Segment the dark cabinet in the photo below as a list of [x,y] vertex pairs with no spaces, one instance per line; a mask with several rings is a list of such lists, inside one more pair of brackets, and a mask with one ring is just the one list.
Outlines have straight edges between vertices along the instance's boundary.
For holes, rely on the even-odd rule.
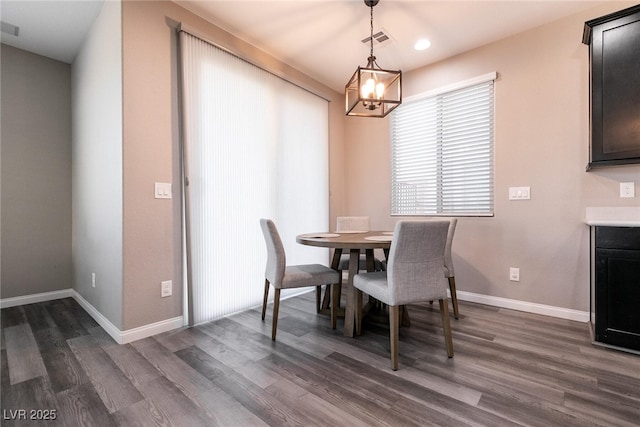
[[640,80],[640,5],[585,22],[582,42],[590,46],[590,161],[587,170],[593,167],[636,163],[640,163]]
[[600,343],[632,350],[640,351],[640,227],[592,227],[592,264],[591,317],[595,341]]

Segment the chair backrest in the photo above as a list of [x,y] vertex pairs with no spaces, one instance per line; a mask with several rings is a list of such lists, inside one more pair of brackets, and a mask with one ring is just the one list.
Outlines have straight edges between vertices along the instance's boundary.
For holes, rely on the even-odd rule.
[[457,218],[450,218],[450,222],[447,236],[447,240],[445,248],[445,254],[444,258],[445,268],[445,275],[447,278],[455,276],[454,271],[454,267],[452,257],[452,244],[457,223]]
[[400,305],[418,301],[443,299],[447,297],[447,290],[448,284],[444,271],[444,255],[450,221],[432,220],[425,221],[399,221],[395,228],[387,266],[387,277],[391,301],[389,305]]
[[283,244],[276,227],[273,221],[269,219],[260,219],[261,228],[264,236],[267,249],[267,260],[265,272],[265,278],[275,287],[280,285],[284,277],[286,265],[286,257]]
[[339,216],[337,218],[336,231],[370,231],[370,221],[368,216]]

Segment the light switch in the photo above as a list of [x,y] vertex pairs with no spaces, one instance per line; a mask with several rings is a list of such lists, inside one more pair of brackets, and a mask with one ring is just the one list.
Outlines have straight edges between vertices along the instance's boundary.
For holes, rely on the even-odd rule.
[[509,187],[509,200],[529,200],[530,198],[530,188],[531,187],[528,186],[524,187]]
[[172,197],[171,187],[171,183],[164,183],[156,182],[155,185],[155,190],[154,197],[157,199],[171,199]]

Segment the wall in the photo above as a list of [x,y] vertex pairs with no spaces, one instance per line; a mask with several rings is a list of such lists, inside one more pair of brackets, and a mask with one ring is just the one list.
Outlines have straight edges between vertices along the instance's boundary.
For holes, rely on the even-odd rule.
[[[73,195],[73,288],[115,326],[122,330],[123,258],[123,224],[122,117],[121,3],[117,1],[106,1],[103,6],[72,65],[72,138],[73,142],[72,163]],[[92,272],[96,275],[95,287],[92,286]]]
[[[583,223],[586,206],[639,206],[639,199],[619,199],[619,182],[633,181],[640,185],[640,165],[628,166],[584,172],[588,161],[589,132],[588,47],[581,43],[584,21],[633,5],[626,2],[617,2],[587,11],[405,74],[403,96],[410,96],[493,71],[498,71],[495,99],[495,216],[491,218],[463,218],[459,221],[453,248],[458,290],[588,312],[589,293],[589,251],[588,228]],[[346,127],[346,187],[347,212],[353,215],[370,214],[373,228],[391,229],[398,218],[390,216],[389,121],[348,117]],[[531,186],[531,201],[508,202],[507,198],[509,186]],[[508,280],[509,267],[520,267],[521,282],[517,283]]]
[[[123,3],[123,72],[124,114],[123,168],[124,178],[124,287],[123,328],[128,329],[182,315],[182,295],[183,279],[181,233],[179,125],[177,71],[177,23],[183,22],[209,39],[228,48],[259,65],[270,67],[309,87],[329,95],[333,100],[330,106],[330,160],[332,164],[330,175],[331,207],[332,217],[343,208],[343,178],[342,149],[343,133],[342,100],[341,96],[265,53],[234,37],[203,19],[171,2],[148,2],[128,1]],[[156,181],[173,183],[173,200],[153,199],[153,186]],[[173,280],[173,298],[160,298],[160,281]]]
[[71,286],[71,132],[70,65],[2,44],[1,49],[1,112],[1,230],[1,298],[8,298],[67,289]]

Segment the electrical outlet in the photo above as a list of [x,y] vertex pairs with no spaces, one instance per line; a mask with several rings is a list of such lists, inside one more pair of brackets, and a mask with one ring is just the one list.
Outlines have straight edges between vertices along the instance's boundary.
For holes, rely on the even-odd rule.
[[633,182],[621,182],[620,185],[620,197],[623,198],[634,198],[635,196],[635,183]]
[[92,287],[95,288],[96,286],[96,273],[94,272],[92,272],[91,279],[92,283]]
[[519,282],[520,280],[519,274],[520,274],[519,268],[517,268],[511,267],[509,271],[509,279],[510,281]]
[[165,281],[161,282],[161,297],[168,297],[172,295],[172,281]]

